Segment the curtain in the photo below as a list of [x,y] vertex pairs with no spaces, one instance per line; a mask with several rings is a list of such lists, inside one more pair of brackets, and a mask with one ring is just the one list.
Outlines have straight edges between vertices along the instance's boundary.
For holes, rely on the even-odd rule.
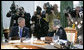
[[61,12],[60,10],[61,14],[61,23],[63,28],[68,27],[68,25],[67,18],[65,16],[63,11],[69,6],[72,8],[73,8],[73,1],[61,1],[60,4],[60,8]]

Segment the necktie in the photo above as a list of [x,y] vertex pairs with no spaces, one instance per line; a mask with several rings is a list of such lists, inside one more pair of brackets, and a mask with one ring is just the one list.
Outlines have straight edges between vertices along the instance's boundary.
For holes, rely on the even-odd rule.
[[22,36],[22,28],[20,28],[20,39]]

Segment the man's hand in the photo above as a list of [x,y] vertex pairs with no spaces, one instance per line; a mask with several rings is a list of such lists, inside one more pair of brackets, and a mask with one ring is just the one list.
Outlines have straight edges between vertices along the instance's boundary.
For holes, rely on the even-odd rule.
[[46,14],[46,18],[48,16],[47,12]]
[[56,27],[54,25],[52,26],[53,30],[56,30]]
[[58,28],[57,27],[53,25],[53,27],[52,25],[53,30],[57,30]]
[[54,16],[55,14],[53,10],[52,9],[51,11]]
[[27,38],[23,37],[21,39],[22,41],[26,39]]

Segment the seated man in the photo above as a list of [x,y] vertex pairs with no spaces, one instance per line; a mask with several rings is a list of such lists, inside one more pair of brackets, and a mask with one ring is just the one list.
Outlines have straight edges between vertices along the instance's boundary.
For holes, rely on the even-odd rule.
[[59,36],[59,39],[66,40],[67,40],[67,36],[65,31],[63,27],[60,26],[60,24],[58,25],[54,27],[53,27],[55,31],[56,29],[56,35]]
[[65,40],[67,40],[67,36],[65,31],[63,27],[62,28],[60,20],[56,19],[54,19],[53,31],[54,29],[57,36],[58,35],[60,39]]
[[[15,26],[12,28],[10,33],[9,36],[10,39],[13,38],[17,37],[16,38],[24,39],[29,37],[29,28],[25,27],[25,19],[20,17],[19,19],[18,17],[18,24],[20,25],[16,26]],[[16,39],[12,39],[14,40]]]

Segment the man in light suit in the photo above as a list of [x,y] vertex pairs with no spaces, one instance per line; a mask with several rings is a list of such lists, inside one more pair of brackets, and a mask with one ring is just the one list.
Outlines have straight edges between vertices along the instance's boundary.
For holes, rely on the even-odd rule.
[[30,37],[29,34],[29,28],[25,27],[25,19],[21,17],[19,18],[18,19],[18,24],[20,25],[12,27],[11,31],[9,35],[10,39],[12,38],[16,38],[15,37],[24,39]]

